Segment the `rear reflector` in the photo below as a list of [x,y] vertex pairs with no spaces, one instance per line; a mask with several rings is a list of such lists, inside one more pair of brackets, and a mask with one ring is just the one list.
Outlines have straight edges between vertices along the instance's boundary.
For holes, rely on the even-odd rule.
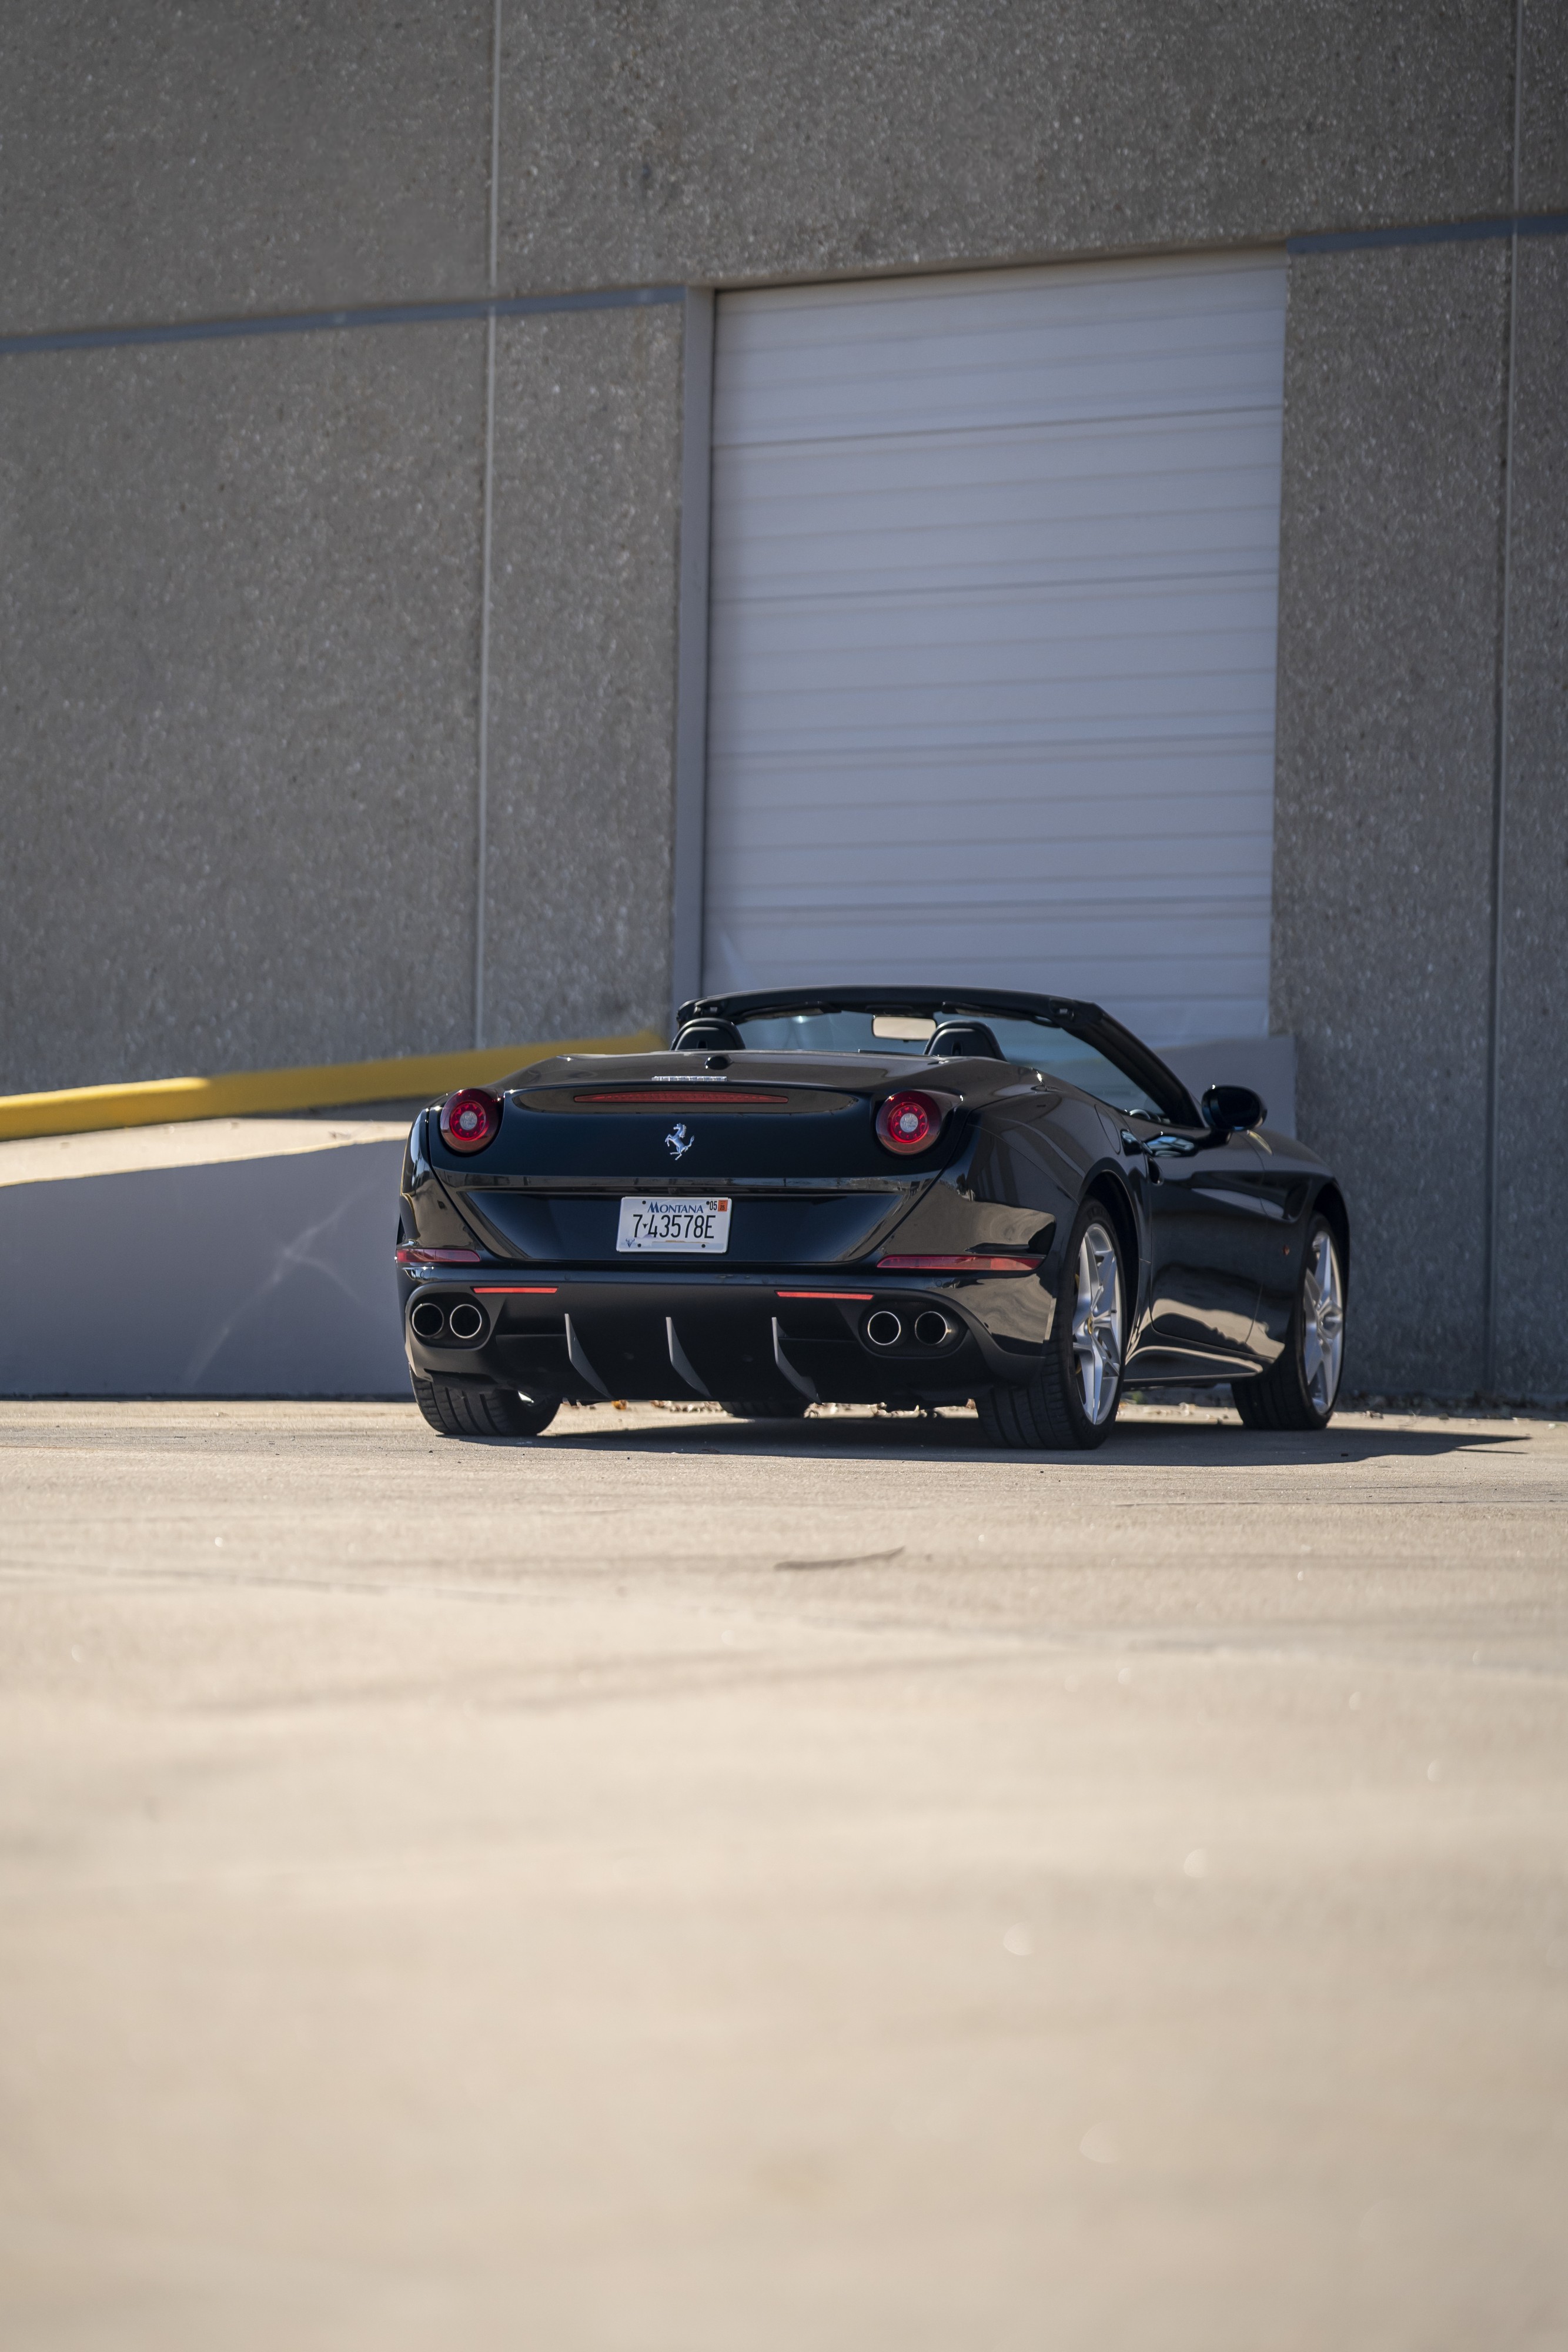
[[530,1286],[507,1285],[503,1286],[474,1286],[475,1296],[552,1295],[556,1295],[557,1286]]
[[1041,1262],[1040,1256],[1032,1255],[956,1254],[949,1255],[885,1255],[878,1260],[878,1271],[915,1272],[919,1271],[1023,1273],[1033,1271]]
[[873,1293],[852,1293],[836,1290],[779,1290],[775,1295],[781,1299],[841,1299],[862,1303],[871,1301]]
[[400,1246],[395,1252],[396,1261],[400,1265],[411,1267],[435,1265],[480,1265],[483,1261],[481,1253],[472,1249],[411,1246]]
[[673,1104],[727,1108],[738,1103],[788,1103],[790,1097],[785,1093],[744,1090],[737,1087],[710,1085],[700,1087],[661,1086],[644,1088],[601,1089],[574,1093],[573,1101],[580,1104],[605,1103],[667,1106]]

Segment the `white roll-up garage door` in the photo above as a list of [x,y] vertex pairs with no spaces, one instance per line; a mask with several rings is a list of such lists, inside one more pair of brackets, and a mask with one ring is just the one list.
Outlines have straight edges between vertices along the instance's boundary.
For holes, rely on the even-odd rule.
[[1272,256],[1076,266],[721,296],[717,317],[704,975],[707,988],[852,982],[1009,985],[1097,999],[1155,1042],[1267,1034],[1285,266]]

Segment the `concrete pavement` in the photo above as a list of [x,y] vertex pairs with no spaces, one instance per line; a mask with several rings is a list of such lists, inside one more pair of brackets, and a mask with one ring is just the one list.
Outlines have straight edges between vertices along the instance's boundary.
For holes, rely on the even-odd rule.
[[1469,2352],[1568,2344],[1568,1429],[1536,1421],[1346,1416],[1322,1440],[1255,1437],[1225,1414],[1137,1412],[1098,1457],[987,1454],[973,1420],[832,1415],[750,1428],[702,1413],[570,1412],[533,1445],[444,1443],[402,1405],[0,1404],[0,2336],[11,2352],[537,2347],[543,2352]]

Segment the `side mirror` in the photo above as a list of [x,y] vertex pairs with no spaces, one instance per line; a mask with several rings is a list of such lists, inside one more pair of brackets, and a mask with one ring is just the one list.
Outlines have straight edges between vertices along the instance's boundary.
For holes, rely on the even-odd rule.
[[1256,1092],[1247,1087],[1215,1084],[1207,1088],[1201,1099],[1200,1109],[1206,1124],[1219,1137],[1261,1126],[1267,1118],[1267,1107]]

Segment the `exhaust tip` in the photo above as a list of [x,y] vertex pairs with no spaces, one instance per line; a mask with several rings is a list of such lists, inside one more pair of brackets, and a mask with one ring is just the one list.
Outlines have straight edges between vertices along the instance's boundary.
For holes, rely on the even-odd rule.
[[934,1348],[944,1344],[953,1334],[955,1327],[947,1316],[937,1309],[924,1311],[915,1321],[914,1335],[917,1342],[923,1346]]
[[883,1309],[873,1313],[866,1320],[865,1332],[868,1341],[873,1346],[885,1349],[895,1346],[903,1337],[903,1326],[901,1318],[890,1310]]
[[460,1301],[451,1308],[447,1317],[448,1328],[453,1337],[462,1342],[477,1339],[485,1329],[485,1318],[483,1312],[472,1301]]
[[444,1310],[435,1301],[427,1299],[417,1303],[410,1314],[411,1326],[417,1336],[425,1340],[433,1340],[438,1337],[444,1327],[445,1318]]

